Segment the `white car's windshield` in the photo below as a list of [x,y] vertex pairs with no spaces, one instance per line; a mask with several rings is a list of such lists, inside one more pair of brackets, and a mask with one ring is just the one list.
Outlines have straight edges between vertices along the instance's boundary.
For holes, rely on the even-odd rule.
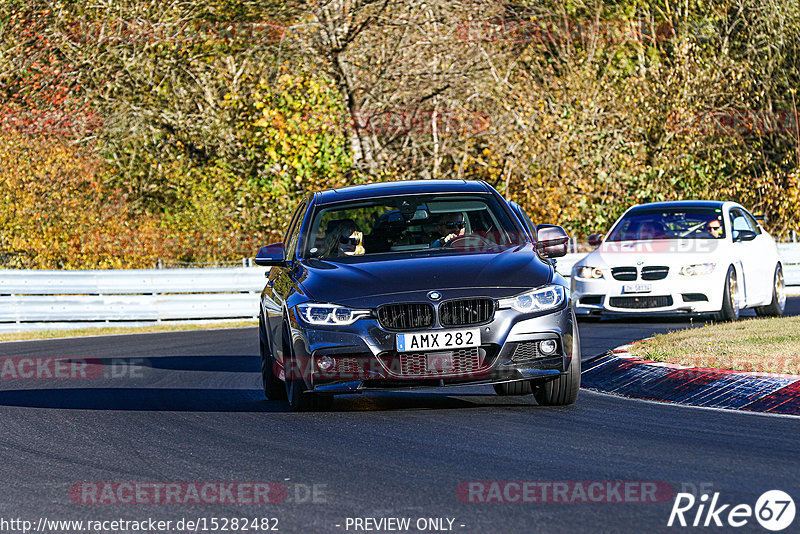
[[437,253],[448,251],[473,252],[518,245],[526,240],[494,197],[468,195],[421,196],[391,197],[321,207],[314,215],[304,249],[303,257],[320,258],[340,258],[390,253],[407,254],[429,251]]
[[697,209],[683,209],[634,210],[624,217],[616,226],[608,237],[607,241],[655,240],[686,239],[723,239],[725,235],[722,210],[713,208]]

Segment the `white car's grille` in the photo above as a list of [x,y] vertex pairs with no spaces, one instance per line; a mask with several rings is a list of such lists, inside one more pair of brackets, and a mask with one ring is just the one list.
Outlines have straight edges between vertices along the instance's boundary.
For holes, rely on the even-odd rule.
[[624,296],[622,297],[610,297],[609,301],[609,305],[616,308],[635,309],[643,309],[669,307],[673,305],[673,300],[671,296]]
[[649,266],[641,268],[641,279],[648,281],[657,280],[661,280],[666,278],[669,272],[669,267],[665,266]]
[[611,269],[612,275],[616,280],[623,281],[634,281],[638,278],[646,281],[661,280],[666,278],[669,272],[669,267],[665,266],[650,266],[642,267],[640,273],[636,267],[631,266],[629,267],[615,267]]
[[611,269],[612,275],[616,280],[623,281],[633,281],[637,279],[637,271],[635,267],[615,267]]

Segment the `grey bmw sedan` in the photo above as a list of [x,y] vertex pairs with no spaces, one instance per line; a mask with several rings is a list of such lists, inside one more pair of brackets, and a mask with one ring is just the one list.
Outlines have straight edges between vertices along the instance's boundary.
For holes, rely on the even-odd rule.
[[576,401],[580,383],[580,346],[567,282],[555,271],[552,258],[566,254],[567,232],[555,225],[530,226],[530,220],[487,183],[460,180],[424,180],[355,186],[312,193],[300,202],[286,229],[283,242],[260,248],[255,263],[271,267],[261,299],[259,331],[264,392],[268,399],[286,398],[293,410],[330,409],[333,396],[379,390],[491,383],[499,395],[534,395],[540,405],[565,405]]

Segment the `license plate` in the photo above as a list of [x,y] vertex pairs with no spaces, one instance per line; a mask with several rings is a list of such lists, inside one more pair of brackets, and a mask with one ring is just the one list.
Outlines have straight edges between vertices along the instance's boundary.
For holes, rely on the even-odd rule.
[[425,351],[476,347],[480,346],[480,328],[476,328],[465,330],[446,330],[401,334],[396,334],[397,352]]
[[623,287],[623,293],[627,294],[634,293],[647,293],[652,291],[652,284],[625,284]]

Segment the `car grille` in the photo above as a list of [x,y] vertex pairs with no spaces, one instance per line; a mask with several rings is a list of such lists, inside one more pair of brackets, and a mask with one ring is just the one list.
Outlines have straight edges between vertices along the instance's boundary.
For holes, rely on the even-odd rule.
[[352,355],[330,355],[334,363],[330,368],[324,371],[319,368],[318,362],[315,372],[320,378],[327,379],[337,378],[344,379],[356,379],[369,377],[375,369],[373,366],[374,359],[372,354]]
[[365,360],[351,357],[335,358],[335,364],[332,370],[340,374],[356,376],[360,375],[365,365]]
[[[481,369],[483,362],[478,348],[471,348],[433,353],[422,352],[418,353],[400,353],[398,357],[400,362],[399,374],[408,377],[423,377],[455,374],[460,375],[471,373]],[[428,365],[428,356],[435,356],[436,354],[451,355],[452,366],[445,369],[434,366],[431,369]]]
[[494,300],[486,298],[477,298],[475,299],[465,299],[443,302],[439,308],[439,319],[441,324],[445,326],[459,326],[485,323],[492,319],[494,312]]
[[425,303],[406,303],[402,304],[395,304],[385,305],[378,308],[378,319],[382,327],[391,330],[410,330],[428,327],[432,326],[434,321],[434,310],[432,305]]
[[673,300],[671,296],[627,296],[623,297],[611,297],[608,304],[612,307],[630,309],[642,309],[666,307],[673,305]]
[[623,281],[633,281],[637,279],[637,271],[635,267],[615,267],[611,269],[612,275],[616,280]]
[[641,279],[648,281],[657,280],[661,280],[667,277],[669,271],[669,267],[665,266],[649,266],[647,267],[643,267],[641,271]]
[[[512,356],[512,360],[515,362],[537,359],[543,357],[538,348],[539,342],[537,341],[530,341],[528,342],[522,342],[517,345]],[[554,354],[549,356],[554,356]]]

